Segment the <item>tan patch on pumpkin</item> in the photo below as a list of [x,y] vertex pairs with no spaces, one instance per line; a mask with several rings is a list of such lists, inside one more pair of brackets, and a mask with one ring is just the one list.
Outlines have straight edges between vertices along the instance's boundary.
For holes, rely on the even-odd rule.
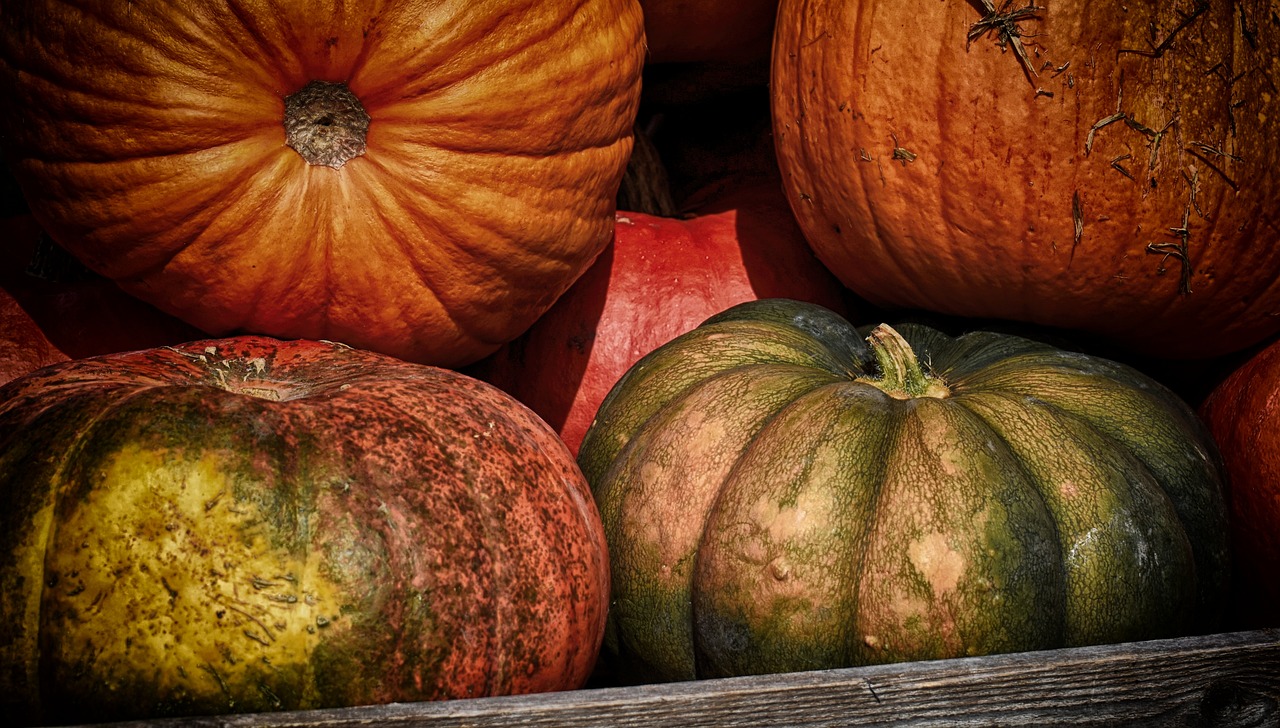
[[930,585],[935,596],[955,591],[966,567],[966,561],[963,555],[951,548],[944,533],[933,532],[910,544],[908,548],[909,557],[916,570],[923,575]]

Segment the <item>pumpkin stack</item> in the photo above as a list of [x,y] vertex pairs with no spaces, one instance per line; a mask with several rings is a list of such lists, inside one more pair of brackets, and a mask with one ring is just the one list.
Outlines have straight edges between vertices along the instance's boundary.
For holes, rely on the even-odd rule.
[[[552,429],[510,395],[450,368],[475,362],[525,330],[582,274],[612,238],[617,189],[631,150],[644,50],[642,14],[636,0],[339,3],[311,0],[178,5],[160,0],[92,0],[72,5],[40,1],[0,4],[0,141],[31,221],[91,272],[91,281],[183,322],[159,347],[127,351],[126,337],[105,337],[107,351],[68,355],[46,340],[41,300],[16,276],[5,280],[4,334],[15,350],[0,397],[0,719],[5,725],[316,708],[573,689],[588,680],[601,641],[609,586],[607,553],[597,509],[572,455]],[[57,309],[82,326],[104,321],[85,296]]]
[[[783,299],[743,303],[659,347],[632,367],[604,399],[578,453],[600,506],[613,560],[613,600],[603,656],[621,680],[673,680],[959,656],[1209,632],[1227,625],[1230,562],[1224,468],[1216,444],[1187,401],[1153,376],[1185,384],[1211,358],[1210,374],[1231,368],[1231,356],[1280,333],[1280,195],[1274,175],[1278,112],[1274,68],[1280,40],[1265,3],[1197,3],[1189,13],[1172,5],[935,3],[922,7],[865,0],[782,0],[777,10],[769,94],[777,164],[793,215],[820,262],[870,306],[859,308],[858,321],[933,319],[969,332],[956,337],[919,324],[856,327],[830,311]],[[990,322],[1019,336],[982,330]]]
[[[1280,333],[1279,28],[1266,1],[1169,3],[826,0],[375,0],[212,0],[189,7],[162,0],[0,2],[0,145],[20,203],[5,206],[0,273],[0,723],[27,724],[335,708],[950,658],[1172,637],[1269,624],[1279,564],[1272,414]],[[32,282],[26,264],[35,249],[60,251],[84,276]]]

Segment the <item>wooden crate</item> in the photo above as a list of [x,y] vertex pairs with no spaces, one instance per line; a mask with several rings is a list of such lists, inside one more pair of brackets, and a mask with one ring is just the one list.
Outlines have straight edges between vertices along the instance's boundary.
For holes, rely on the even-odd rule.
[[1280,726],[1280,632],[1280,628],[1157,641],[845,669],[520,696],[208,718],[116,723],[117,727],[197,726],[230,728],[305,727],[346,728],[487,727],[514,726],[637,728],[651,726],[699,727],[768,726],[790,727],[871,725],[956,726],[971,725]]

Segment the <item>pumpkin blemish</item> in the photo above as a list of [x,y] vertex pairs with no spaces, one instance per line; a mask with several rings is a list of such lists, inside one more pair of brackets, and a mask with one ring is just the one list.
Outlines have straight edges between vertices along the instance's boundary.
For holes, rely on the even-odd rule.
[[946,535],[935,531],[909,544],[908,553],[912,564],[930,585],[935,596],[955,591],[966,568],[966,560],[961,553],[951,548]]

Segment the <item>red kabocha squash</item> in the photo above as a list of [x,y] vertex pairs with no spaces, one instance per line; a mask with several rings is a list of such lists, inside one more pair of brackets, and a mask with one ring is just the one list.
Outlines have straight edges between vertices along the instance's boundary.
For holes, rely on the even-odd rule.
[[1212,441],[1191,409],[1171,392],[1131,367],[1014,336],[980,331],[953,338],[919,324],[874,328],[867,339],[846,320],[812,304],[773,299],[741,303],[655,351],[635,365],[606,397],[577,457],[597,499],[610,549],[612,592],[603,663],[624,679],[665,680],[816,669],[1127,641],[1213,630],[1220,621],[1229,563],[1220,467]]
[[920,4],[862,0],[783,0],[779,7],[772,67],[773,118],[779,162],[793,209],[816,254],[848,287],[874,304],[926,309],[965,316],[1010,319],[1101,334],[1137,352],[1162,357],[1207,357],[1246,348],[1280,329],[1280,146],[1280,97],[1275,59],[1280,53],[1280,28],[1267,1],[1170,3],[1068,0],[1049,4],[948,0]]
[[32,212],[63,247],[134,295],[216,336],[236,332],[337,340],[411,360],[451,366],[477,360],[525,330],[587,267],[610,240],[616,191],[630,150],[643,56],[643,20],[636,0],[449,0],[431,3],[397,0],[340,5],[310,0],[275,0],[247,5],[214,1],[179,7],[161,0],[4,2],[0,15],[0,134]]
[[567,689],[582,686],[593,668],[607,608],[608,562],[599,518],[585,481],[562,442],[532,412],[495,388],[451,370],[417,365],[331,343],[239,337],[77,360],[44,368],[0,388],[0,691],[2,721],[72,722],[179,715],[288,710]]
[[45,366],[67,360],[69,357],[50,342],[38,324],[30,317],[17,300],[4,289],[0,287],[0,385]]
[[1235,616],[1243,627],[1280,626],[1280,342],[1273,342],[1253,354],[1218,384],[1200,406],[1200,413],[1221,450],[1227,475],[1234,571],[1232,602]]
[[776,179],[753,181],[692,203],[690,218],[667,218],[633,212],[618,212],[614,241],[586,273],[530,330],[470,372],[513,394],[557,430],[574,454],[603,399],[620,377],[640,358],[731,305],[760,298],[783,297],[806,300],[844,312],[844,289],[814,257],[797,228]]
[[176,344],[206,337],[200,330],[124,292],[112,281],[86,270],[67,254],[41,238],[41,228],[28,214],[0,220],[0,243],[4,258],[0,265],[0,286],[55,348],[69,357],[76,358]]

